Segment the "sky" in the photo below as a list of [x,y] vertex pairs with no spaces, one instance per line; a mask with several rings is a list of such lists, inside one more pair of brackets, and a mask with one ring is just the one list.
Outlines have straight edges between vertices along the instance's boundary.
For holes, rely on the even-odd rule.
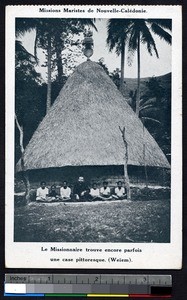
[[[171,63],[171,53],[172,47],[165,42],[154,35],[154,37],[159,55],[157,59],[156,55],[150,56],[147,51],[145,46],[141,44],[141,77],[147,77],[158,76],[166,74],[170,72],[172,68]],[[111,73],[117,68],[121,69],[120,68],[120,56],[116,55],[115,51],[110,52],[106,43],[107,33],[107,19],[97,19],[95,24],[98,30],[97,33],[93,28],[94,51],[93,55],[90,60],[97,61],[101,58],[104,58],[104,63],[108,68]],[[33,54],[35,34],[35,32],[31,32],[25,34],[21,39],[24,47],[31,53]],[[137,65],[136,52],[130,67],[126,61],[125,70],[125,78],[137,78]],[[36,70],[41,73],[44,80],[46,80],[46,68],[40,66],[44,63],[45,57],[43,52],[44,51],[40,50],[38,51],[39,65]],[[77,64],[79,64],[86,60],[86,57],[79,57]]]

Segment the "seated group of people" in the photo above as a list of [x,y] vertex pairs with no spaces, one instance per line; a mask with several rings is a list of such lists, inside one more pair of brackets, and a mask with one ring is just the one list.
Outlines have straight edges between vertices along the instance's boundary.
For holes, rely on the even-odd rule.
[[51,186],[50,191],[46,186],[46,182],[42,180],[40,188],[37,189],[36,196],[36,201],[44,202],[59,201],[87,201],[106,200],[110,200],[115,199],[122,200],[126,199],[126,190],[127,189],[122,186],[122,181],[118,181],[117,183],[117,187],[115,187],[113,192],[112,193],[110,187],[108,187],[108,182],[106,181],[103,182],[103,186],[99,189],[96,183],[93,183],[92,189],[91,187],[90,189],[86,183],[85,184],[84,177],[79,177],[78,181],[75,185],[74,184],[73,193],[70,187],[68,187],[67,181],[64,181],[59,194],[56,191],[56,186],[54,185]]
[[46,186],[46,182],[42,180],[41,185],[37,190],[36,193],[36,201],[40,201],[40,202],[44,201],[48,201],[48,202],[52,201],[61,200],[68,201],[66,200],[71,200],[71,190],[68,186],[66,181],[63,182],[63,186],[60,189],[60,195],[58,194],[56,190],[56,186],[54,185],[53,184],[49,190]]

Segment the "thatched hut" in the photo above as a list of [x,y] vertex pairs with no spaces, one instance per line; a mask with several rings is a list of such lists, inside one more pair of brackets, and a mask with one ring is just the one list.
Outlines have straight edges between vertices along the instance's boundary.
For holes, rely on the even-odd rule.
[[[86,61],[78,66],[74,72],[67,81],[53,105],[38,127],[26,148],[24,157],[26,170],[28,170],[31,185],[38,185],[41,179],[51,183],[59,183],[66,179],[73,183],[79,175],[85,176],[88,181],[107,179],[112,182],[123,176],[124,152],[124,145],[119,128],[119,126],[126,128],[126,138],[128,145],[128,169],[130,180],[140,182],[144,181],[144,164],[147,166],[149,180],[158,180],[157,172],[165,168],[171,168],[164,154],[154,139],[146,129],[143,129],[143,124],[126,101],[113,82],[98,63],[90,61]],[[19,162],[16,167],[17,173],[22,170]]]

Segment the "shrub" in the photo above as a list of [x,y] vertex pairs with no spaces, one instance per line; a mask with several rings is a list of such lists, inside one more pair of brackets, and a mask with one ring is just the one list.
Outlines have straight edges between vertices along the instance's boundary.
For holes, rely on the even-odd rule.
[[138,201],[139,200],[158,200],[169,199],[170,197],[170,189],[168,188],[160,188],[156,189],[152,188],[144,188],[132,187],[131,190],[131,196],[132,200]]

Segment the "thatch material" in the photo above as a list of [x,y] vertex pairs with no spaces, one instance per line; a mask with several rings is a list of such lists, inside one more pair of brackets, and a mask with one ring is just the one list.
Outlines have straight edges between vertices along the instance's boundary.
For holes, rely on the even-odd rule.
[[[37,169],[53,167],[76,166],[123,165],[124,161],[124,146],[119,126],[126,128],[126,139],[128,143],[129,154],[128,165],[144,166],[144,157],[146,165],[170,168],[169,164],[165,156],[154,139],[145,128],[145,131],[142,124],[109,77],[97,63],[90,61],[86,61],[77,67],[75,71],[67,81],[53,105],[37,129],[27,147],[25,153],[25,161],[26,169]],[[145,142],[145,156],[143,147]],[[17,169],[20,171],[20,167],[18,163]]]

